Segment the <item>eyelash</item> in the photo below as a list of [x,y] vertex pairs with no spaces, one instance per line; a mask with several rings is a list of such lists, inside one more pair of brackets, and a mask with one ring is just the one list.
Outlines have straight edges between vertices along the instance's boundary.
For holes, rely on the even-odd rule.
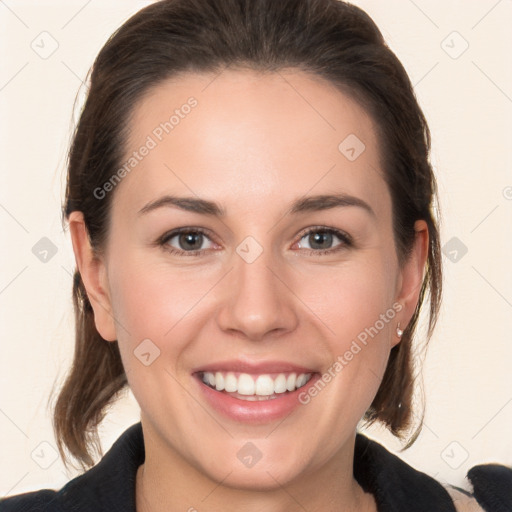
[[[328,254],[332,254],[339,251],[353,246],[353,241],[351,236],[340,230],[323,226],[315,226],[310,228],[306,231],[300,234],[299,241],[306,236],[312,233],[325,233],[334,235],[342,242],[337,246],[330,249],[322,250],[306,249],[308,254],[316,256],[320,256]],[[166,233],[157,240],[157,245],[161,247],[170,254],[182,257],[195,256],[208,249],[201,249],[189,251],[179,250],[168,246],[168,241],[180,234],[202,234],[208,237],[208,233],[204,228],[187,227],[185,228],[179,228]]]

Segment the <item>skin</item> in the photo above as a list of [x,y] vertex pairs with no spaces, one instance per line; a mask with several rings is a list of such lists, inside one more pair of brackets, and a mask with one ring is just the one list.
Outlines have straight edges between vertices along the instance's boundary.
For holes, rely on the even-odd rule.
[[[69,223],[76,260],[94,311],[96,327],[106,341],[118,340],[129,384],[140,406],[147,461],[137,472],[136,493],[137,511],[202,510],[215,511],[377,510],[373,496],[362,491],[352,473],[356,427],[379,389],[391,348],[401,340],[395,332],[398,321],[403,330],[413,315],[418,298],[428,249],[428,233],[425,221],[416,221],[416,243],[407,263],[400,269],[393,240],[391,198],[383,178],[374,122],[358,104],[324,81],[300,71],[261,74],[246,70],[227,70],[219,75],[187,74],[157,85],[135,108],[126,155],[140,147],[156,127],[193,95],[199,103],[114,189],[108,241],[103,254],[93,255],[80,211],[71,213]],[[398,302],[403,308],[308,405],[302,405],[284,420],[249,426],[226,418],[205,403],[191,371],[211,362],[238,357],[253,361],[281,360],[326,371],[360,333]],[[299,197],[336,192],[351,194],[370,204],[375,216],[356,206],[286,215],[289,205]],[[223,219],[166,206],[140,216],[138,210],[165,194],[198,197],[218,202],[226,210]],[[171,229],[191,226],[207,229],[200,254],[176,256],[154,242]],[[343,230],[355,240],[351,247],[335,237],[321,247],[342,249],[321,256],[305,230],[318,226]],[[355,161],[349,161],[337,148],[348,134],[355,134],[367,147]],[[147,367],[132,352],[148,337],[160,350],[160,356]],[[260,256],[249,265],[235,249],[249,235],[264,249]],[[236,454],[249,440],[262,452],[262,459],[251,468],[243,466]],[[175,236],[166,246],[187,251]]]

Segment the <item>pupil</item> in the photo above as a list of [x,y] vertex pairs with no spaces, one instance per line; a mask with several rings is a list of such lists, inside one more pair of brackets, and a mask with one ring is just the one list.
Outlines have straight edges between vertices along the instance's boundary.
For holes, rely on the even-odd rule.
[[[184,233],[186,234],[181,234],[180,239],[180,244],[183,248],[195,250],[200,249],[202,244],[202,239],[201,241],[202,233]],[[194,244],[194,238],[196,239]]]
[[[329,248],[330,243],[332,243],[332,236],[334,236],[330,233],[324,232],[319,232],[310,236],[310,245],[313,248],[322,249]],[[323,242],[325,243],[326,241],[329,242],[327,247],[321,245],[322,243]],[[317,247],[314,247],[318,245],[320,245],[321,246]],[[312,239],[313,242],[311,242]]]

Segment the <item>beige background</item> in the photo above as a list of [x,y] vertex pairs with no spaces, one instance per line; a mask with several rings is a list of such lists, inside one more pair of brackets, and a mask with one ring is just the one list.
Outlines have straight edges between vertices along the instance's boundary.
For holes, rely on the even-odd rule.
[[[445,295],[441,318],[429,348],[423,369],[424,391],[427,403],[424,430],[413,447],[399,455],[413,466],[443,481],[466,487],[465,474],[472,465],[491,461],[512,465],[512,371],[512,235],[512,131],[511,0],[386,0],[354,1],[369,12],[408,71],[433,132],[433,159],[439,182],[442,213],[442,242],[445,247]],[[60,206],[63,195],[65,157],[72,126],[72,104],[83,79],[104,41],[129,15],[150,2],[129,0],[36,2],[5,0],[0,2],[1,63],[0,68],[0,222],[2,237],[0,269],[0,425],[1,441],[0,496],[46,487],[59,488],[75,473],[65,471],[56,453],[47,400],[54,384],[61,382],[71,358],[73,343],[73,319],[71,301],[71,275],[75,263],[68,234],[61,231]],[[102,428],[103,447],[106,451],[119,434],[138,419],[138,407],[129,392],[110,413]],[[51,240],[57,252],[42,263],[31,250],[44,236]],[[369,433],[395,451],[399,443],[377,427]],[[452,244],[465,245],[466,255]],[[52,55],[39,55],[58,46]]]

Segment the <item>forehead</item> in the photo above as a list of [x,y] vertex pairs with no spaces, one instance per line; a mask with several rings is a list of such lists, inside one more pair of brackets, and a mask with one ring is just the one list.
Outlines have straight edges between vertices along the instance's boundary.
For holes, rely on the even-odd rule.
[[[169,79],[152,88],[134,108],[126,147],[125,164],[131,159],[133,164],[116,191],[117,201],[139,207],[165,193],[194,195],[226,204],[243,202],[244,207],[253,209],[273,207],[305,194],[343,192],[363,197],[374,205],[377,211],[388,207],[387,189],[382,176],[378,143],[374,122],[362,107],[328,82],[300,71],[283,71],[272,73],[262,73],[246,70],[226,70],[217,75],[188,73]],[[133,153],[138,153],[135,163]]]

